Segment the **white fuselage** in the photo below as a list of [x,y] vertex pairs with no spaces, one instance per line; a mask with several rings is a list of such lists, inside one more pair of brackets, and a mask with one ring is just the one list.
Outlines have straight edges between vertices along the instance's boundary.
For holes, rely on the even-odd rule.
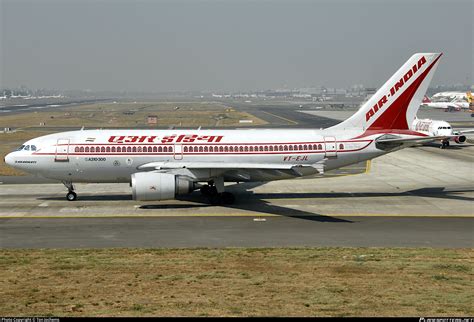
[[451,125],[446,121],[427,119],[420,119],[416,118],[412,124],[412,130],[421,133],[425,134],[429,136],[450,136],[454,135]]
[[[129,182],[132,174],[140,171],[138,167],[153,162],[212,162],[233,163],[310,165],[325,160],[325,171],[348,165],[379,156],[387,152],[375,148],[374,137],[352,138],[357,136],[355,132],[348,131],[331,133],[326,130],[264,130],[250,129],[248,130],[90,130],[66,132],[44,136],[28,141],[24,145],[31,148],[10,153],[6,158],[6,162],[24,171],[45,177],[63,181],[84,182]],[[268,169],[246,170],[246,177],[237,172],[235,176],[227,171],[224,176],[225,181],[266,181],[290,178],[296,175],[291,171]],[[194,180],[203,181],[217,175],[219,170],[194,170],[183,169],[174,172],[190,177]],[[316,169],[307,170],[303,175],[318,173]],[[35,151],[30,150],[35,145]]]
[[469,102],[465,101],[452,101],[450,102],[436,102],[422,103],[422,106],[440,109],[452,109],[456,110],[467,109],[469,108]]

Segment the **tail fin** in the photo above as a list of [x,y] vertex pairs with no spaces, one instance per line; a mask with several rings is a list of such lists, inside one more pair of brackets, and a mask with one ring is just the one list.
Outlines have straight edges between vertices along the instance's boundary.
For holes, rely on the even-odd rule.
[[331,128],[338,130],[357,128],[365,130],[372,130],[395,129],[408,130],[415,116],[438,64],[441,53],[419,53],[412,56],[370,99],[350,118]]
[[426,104],[427,103],[431,103],[431,102],[430,98],[426,95],[425,95],[422,101],[422,103]]

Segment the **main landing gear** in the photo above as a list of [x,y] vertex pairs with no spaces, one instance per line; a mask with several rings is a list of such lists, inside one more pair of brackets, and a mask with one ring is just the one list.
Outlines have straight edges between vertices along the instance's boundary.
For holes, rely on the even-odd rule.
[[235,198],[232,193],[223,191],[224,190],[223,179],[221,178],[220,180],[218,179],[211,181],[206,185],[205,185],[200,188],[201,194],[208,198],[210,203],[214,205],[223,204],[232,204],[235,202]]
[[66,199],[69,201],[74,201],[77,199],[77,195],[74,191],[74,187],[72,183],[73,182],[67,181],[63,181],[63,184],[68,188],[68,192],[66,196]]
[[441,144],[440,148],[443,149],[444,149],[450,146],[450,145],[449,141],[442,141]]

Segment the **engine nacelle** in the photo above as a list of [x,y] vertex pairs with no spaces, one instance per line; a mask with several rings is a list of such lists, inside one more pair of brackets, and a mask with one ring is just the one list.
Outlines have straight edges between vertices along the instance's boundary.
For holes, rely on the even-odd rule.
[[464,143],[466,140],[466,136],[463,135],[455,137],[454,141],[459,144],[460,143]]
[[174,199],[178,195],[188,194],[194,190],[194,183],[180,176],[166,173],[160,173],[140,172],[132,174],[131,178],[132,194],[134,200],[140,200],[145,201]]

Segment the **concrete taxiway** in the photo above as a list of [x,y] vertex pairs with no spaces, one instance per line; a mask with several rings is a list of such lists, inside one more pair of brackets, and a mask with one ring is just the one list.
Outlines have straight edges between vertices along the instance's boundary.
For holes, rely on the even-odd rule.
[[369,171],[359,171],[360,174],[342,173],[326,178],[314,177],[259,184],[232,185],[228,188],[236,194],[237,203],[228,207],[207,205],[197,192],[182,200],[155,202],[139,202],[131,200],[130,187],[126,184],[77,184],[78,202],[65,201],[65,188],[60,184],[0,184],[0,247],[118,247],[133,246],[164,247],[279,246],[395,246],[474,247],[474,146],[466,145],[443,150],[434,147],[421,147],[405,149],[374,160]]

